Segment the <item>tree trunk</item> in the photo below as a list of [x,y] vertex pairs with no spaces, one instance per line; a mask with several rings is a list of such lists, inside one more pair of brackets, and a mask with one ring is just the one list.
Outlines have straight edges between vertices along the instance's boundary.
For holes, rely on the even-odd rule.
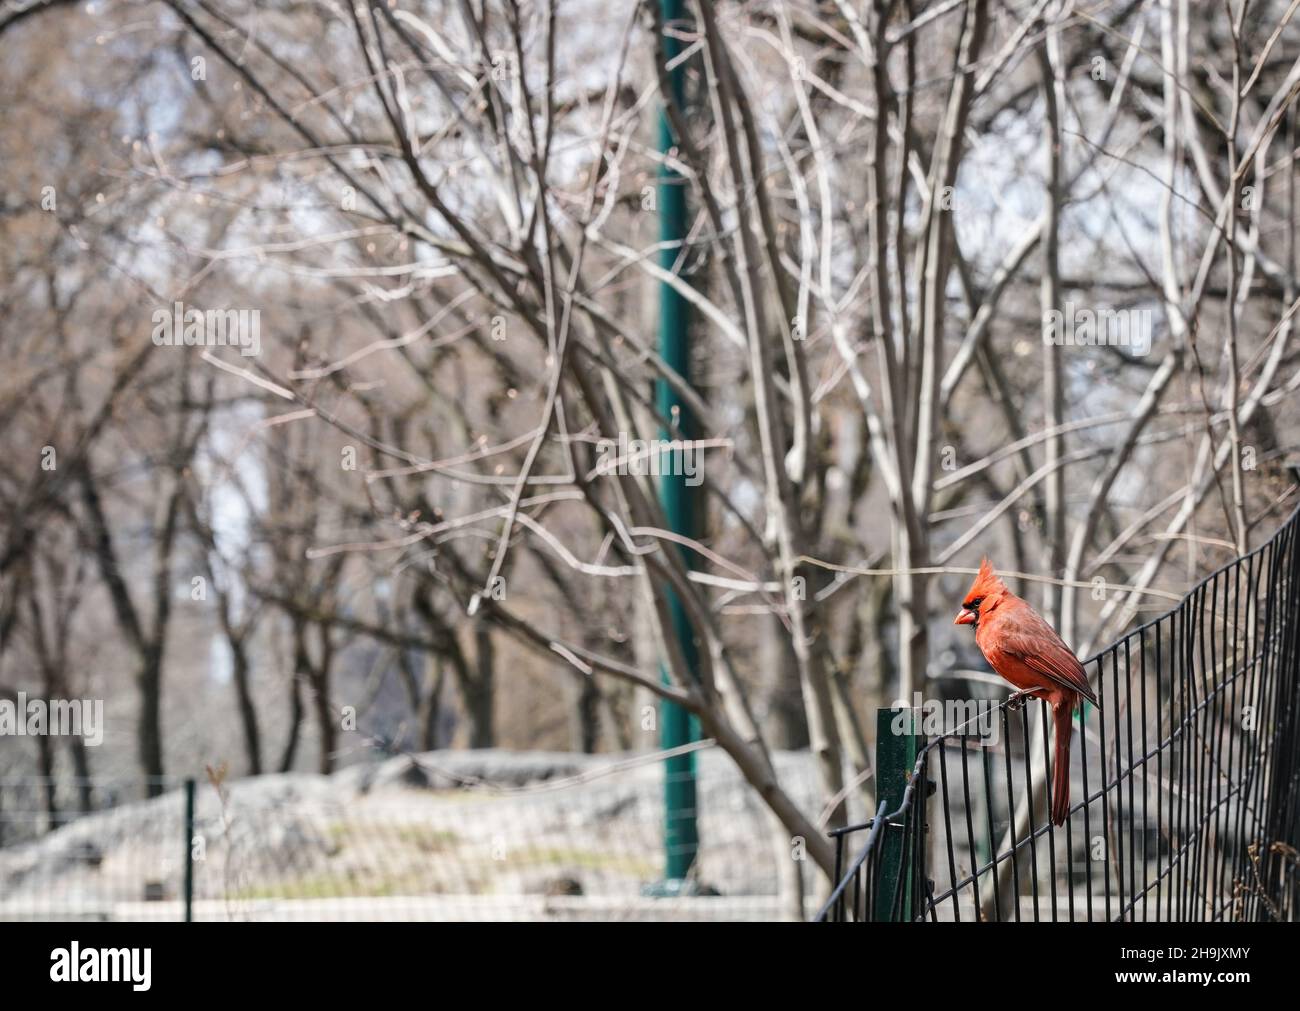
[[230,642],[233,656],[233,672],[249,770],[249,775],[260,775],[262,771],[260,733],[254,701],[252,697],[250,679],[250,662],[244,642],[240,640]]
[[306,676],[305,632],[300,622],[295,622],[294,635],[295,664],[290,686],[290,721],[289,732],[278,768],[282,773],[292,771],[299,742],[304,710],[301,693],[301,678]]
[[329,680],[328,669],[323,666],[320,670],[316,671],[312,679],[313,695],[313,702],[320,735],[320,749],[318,769],[321,774],[328,775],[334,771],[334,761],[337,748],[338,727],[335,714],[329,698]]
[[490,629],[486,622],[479,620],[475,625],[474,633],[476,653],[474,676],[466,679],[462,686],[464,692],[467,717],[470,723],[469,738],[469,747],[475,749],[495,747],[493,703],[494,699],[494,655]]
[[601,697],[593,678],[589,675],[579,674],[580,680],[574,713],[575,733],[575,745],[583,754],[594,754],[597,748],[599,733],[599,712]]
[[420,728],[420,745],[422,751],[431,751],[437,749],[437,726],[441,710],[441,698],[445,673],[445,667],[441,658],[435,655],[427,655],[425,659],[427,688],[421,700],[418,716]]
[[768,675],[768,709],[772,721],[771,747],[784,750],[801,750],[809,746],[809,733],[797,662],[791,645],[788,631],[776,614],[764,620],[764,630],[762,656]]
[[158,646],[153,645],[144,660],[139,679],[141,697],[138,736],[140,762],[146,778],[146,796],[151,798],[162,794],[164,770],[161,719],[161,652]]
[[91,772],[87,748],[82,739],[76,736],[69,738],[69,748],[71,753],[77,785],[78,805],[79,812],[83,814],[88,813],[93,809],[93,790],[91,782]]
[[[55,780],[54,779],[54,749],[53,738],[48,734],[37,735],[39,773],[43,780],[42,798],[47,832],[52,831],[58,827],[58,811]],[[50,696],[47,689],[47,701]]]

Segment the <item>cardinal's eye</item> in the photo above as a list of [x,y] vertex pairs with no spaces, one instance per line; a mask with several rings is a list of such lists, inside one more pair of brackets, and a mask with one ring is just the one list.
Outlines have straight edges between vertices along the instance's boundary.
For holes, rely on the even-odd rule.
[[970,609],[978,609],[982,602],[984,598],[982,596],[976,598],[968,603],[966,606]]

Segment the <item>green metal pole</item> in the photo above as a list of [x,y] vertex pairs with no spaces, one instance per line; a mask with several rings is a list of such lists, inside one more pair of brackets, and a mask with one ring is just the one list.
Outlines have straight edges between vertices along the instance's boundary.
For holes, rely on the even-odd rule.
[[[674,894],[682,890],[698,853],[695,757],[693,753],[665,760],[665,891]],[[665,270],[680,271],[687,224],[685,180],[663,161],[659,165],[657,191],[661,237],[660,264]],[[699,535],[699,513],[695,487],[688,485],[681,453],[668,450],[661,459],[660,498],[669,529],[692,539]],[[668,283],[660,286],[659,350],[666,364],[690,381],[689,352],[689,302]],[[681,746],[699,738],[696,722],[683,708],[663,701],[660,711],[661,745],[665,750]],[[696,420],[670,384],[660,378],[656,387],[656,406],[663,417],[674,420],[684,439],[696,439]],[[698,652],[694,634],[680,599],[670,591],[669,606],[673,631],[692,676],[698,675]],[[665,156],[676,149],[676,140],[666,109],[661,107],[658,119],[658,149]],[[684,70],[679,64],[668,69],[674,106],[679,110],[685,107]],[[681,22],[685,13],[682,0],[659,0],[665,30]],[[663,43],[666,59],[671,63],[681,52],[681,42],[666,31]],[[674,433],[661,427],[660,438],[671,439]],[[689,566],[692,556],[682,548],[682,556]],[[668,682],[666,665],[660,675]]]
[[[877,709],[877,733],[875,761],[879,800],[884,801],[884,814],[892,814],[901,806],[921,748],[924,743],[920,730],[921,710],[912,708],[897,707]],[[876,892],[873,919],[877,921],[892,920],[894,899],[899,887],[905,888],[900,912],[903,920],[911,920],[913,867],[911,854],[905,844],[902,830],[886,828],[881,839],[881,862],[879,886]],[[917,799],[918,811],[924,809],[925,799],[923,792]]]
[[194,847],[196,779],[188,777],[185,781],[185,842],[184,887],[184,922],[193,922],[194,865],[193,851]]

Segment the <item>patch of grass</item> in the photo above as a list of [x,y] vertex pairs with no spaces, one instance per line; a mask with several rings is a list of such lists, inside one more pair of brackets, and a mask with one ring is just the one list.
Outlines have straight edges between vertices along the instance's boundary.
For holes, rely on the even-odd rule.
[[460,840],[458,834],[448,829],[436,829],[428,826],[414,825],[402,825],[396,827],[394,835],[401,842],[425,852],[441,852],[453,848]]
[[234,900],[291,899],[323,899],[344,897],[357,894],[337,877],[322,874],[300,878],[285,882],[256,886],[237,891],[229,897]]
[[425,825],[406,823],[384,823],[370,824],[342,821],[329,824],[325,833],[333,846],[331,855],[338,852],[347,843],[360,842],[379,847],[387,846],[394,841],[426,853],[445,852],[460,842],[459,836],[453,831]]
[[442,894],[446,889],[434,886],[428,876],[417,870],[387,875],[380,873],[371,876],[351,878],[347,875],[322,873],[282,882],[265,884],[238,891],[229,897],[234,900],[295,900],[376,897],[387,897],[406,894],[417,895]]
[[660,872],[658,866],[647,859],[629,854],[614,854],[598,851],[554,847],[531,849],[509,854],[506,864],[514,863],[535,866],[563,866],[615,872],[634,877],[652,877]]
[[[387,872],[381,867],[325,869],[295,878],[258,884],[232,893],[233,900],[295,900],[447,894],[449,882],[441,875],[432,873],[422,860],[409,856],[412,849],[422,854],[451,851],[464,842],[456,833],[427,826],[391,823],[385,827],[359,825],[343,822],[329,826],[328,835],[340,850],[349,842],[364,842],[380,851],[399,840],[407,849],[406,868]],[[499,888],[498,876],[522,869],[552,869],[558,874],[570,869],[609,873],[640,880],[652,880],[661,870],[652,859],[633,854],[557,846],[509,849],[502,863],[461,853],[460,881],[449,890],[459,893],[482,894]]]

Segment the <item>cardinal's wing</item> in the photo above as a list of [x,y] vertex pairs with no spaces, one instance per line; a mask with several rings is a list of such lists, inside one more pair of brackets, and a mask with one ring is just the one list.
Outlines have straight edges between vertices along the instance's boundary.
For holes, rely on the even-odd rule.
[[1074,654],[1045,620],[1026,605],[1015,609],[1011,614],[1002,615],[997,628],[998,647],[1002,652],[1010,654],[1038,673],[1082,695],[1095,705],[1099,705],[1095,694],[1089,683],[1085,669]]

